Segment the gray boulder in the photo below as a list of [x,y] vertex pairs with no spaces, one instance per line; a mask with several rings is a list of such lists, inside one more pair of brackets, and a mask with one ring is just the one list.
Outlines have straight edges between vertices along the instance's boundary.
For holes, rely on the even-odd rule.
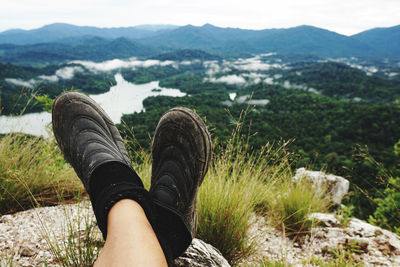
[[349,181],[342,177],[338,176],[325,174],[324,172],[318,171],[310,171],[303,168],[298,168],[295,175],[292,179],[293,182],[297,182],[302,179],[306,179],[312,183],[315,187],[317,191],[321,193],[325,193],[325,189],[330,195],[330,201],[336,205],[340,205],[343,198],[348,192],[349,188]]
[[203,266],[212,267],[228,267],[230,266],[226,259],[222,255],[217,249],[210,245],[198,239],[194,239],[189,247],[186,251],[182,256],[175,260],[174,266],[179,267],[205,267]]

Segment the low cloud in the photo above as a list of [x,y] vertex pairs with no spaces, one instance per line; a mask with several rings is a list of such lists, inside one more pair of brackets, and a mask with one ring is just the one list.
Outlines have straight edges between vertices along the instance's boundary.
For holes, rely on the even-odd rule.
[[130,58],[132,59],[126,60],[115,59],[97,63],[98,62],[86,61],[81,61],[79,60],[70,62],[73,63],[82,65],[89,70],[93,72],[105,72],[123,68],[131,68],[133,69],[142,67],[147,68],[153,66],[163,66],[172,65],[176,67],[177,63],[174,61],[169,60],[165,61],[153,60],[146,60],[142,61],[135,58]]
[[284,65],[275,63],[269,63],[262,60],[260,55],[250,58],[243,59],[239,59],[231,63],[231,66],[237,69],[247,71],[266,71],[275,68],[280,68],[278,69],[287,68]]
[[223,76],[218,78],[210,77],[212,78],[207,78],[206,80],[213,83],[224,83],[232,85],[236,84],[241,85],[243,85],[247,83],[245,79],[243,77],[235,75],[226,75],[228,76]]
[[274,79],[270,77],[266,77],[268,78],[264,79],[264,83],[271,85],[276,84],[274,81]]
[[204,61],[203,64],[204,67],[207,68],[206,74],[211,78],[214,75],[220,72],[221,68],[218,62],[219,61],[212,60],[214,61]]
[[38,77],[38,78],[52,82],[57,82],[61,79],[72,79],[74,76],[76,72],[82,72],[84,71],[82,67],[77,66],[74,66],[70,67],[65,67],[60,69],[56,71],[54,75],[42,75]]
[[[318,62],[334,62],[343,63],[349,66],[350,67],[364,71],[369,77],[380,70],[377,67],[373,66],[367,66],[366,67],[365,62],[360,62],[360,60],[354,57],[350,57],[352,58],[343,58],[333,59],[321,60]],[[360,65],[363,64],[365,65]]]
[[306,85],[292,84],[288,81],[284,81],[284,82],[285,83],[281,84],[284,88],[289,89],[298,89],[314,93],[319,94],[321,93],[317,90],[317,89],[309,87]]
[[242,104],[248,104],[259,105],[263,106],[268,104],[270,101],[267,99],[251,99],[250,95],[245,95],[237,97],[236,96],[235,102]]
[[59,80],[58,76],[56,75],[51,75],[49,76],[45,75],[41,75],[37,78],[44,80],[46,80],[52,82],[58,82]]
[[267,57],[272,56],[278,54],[274,52],[269,52],[271,53],[266,53],[258,55],[261,57]]
[[31,79],[27,81],[20,79],[10,78],[6,78],[5,81],[7,82],[15,85],[24,87],[29,88],[33,88],[37,80]]
[[265,74],[253,72],[251,73],[245,73],[240,76],[248,78],[249,84],[256,84],[262,82],[265,77],[267,77],[267,75]]
[[77,66],[75,67],[67,67],[60,69],[56,71],[55,75],[63,79],[70,79],[74,77],[75,72],[83,72],[83,69],[81,67]]

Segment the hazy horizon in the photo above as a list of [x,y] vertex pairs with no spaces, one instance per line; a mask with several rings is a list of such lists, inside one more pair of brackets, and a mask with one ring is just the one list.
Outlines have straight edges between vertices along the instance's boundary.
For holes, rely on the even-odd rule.
[[352,35],[376,27],[388,27],[400,24],[400,1],[394,0],[349,0],[345,1],[333,0],[320,1],[316,0],[304,0],[297,2],[286,0],[277,1],[267,0],[249,0],[245,2],[237,0],[222,0],[218,1],[206,0],[201,2],[186,0],[150,0],[143,2],[123,0],[78,0],[60,1],[38,0],[34,2],[25,0],[9,1],[0,8],[0,32],[10,29],[32,29],[57,22],[61,22],[81,26],[112,27],[126,27],[134,25],[151,24],[166,24],[183,26],[189,24],[199,26],[208,23],[222,27],[253,29],[289,28],[301,25],[310,25],[346,35]]
[[0,27],[0,34],[4,32],[15,30],[24,30],[28,31],[31,30],[35,30],[47,26],[55,24],[65,24],[82,27],[94,27],[102,29],[123,28],[135,27],[150,26],[154,26],[177,27],[182,27],[190,25],[194,26],[199,27],[203,26],[207,24],[210,24],[217,27],[224,28],[237,28],[247,30],[257,30],[280,29],[285,29],[302,26],[311,26],[335,32],[344,35],[349,36],[357,34],[364,31],[370,30],[376,28],[388,28],[392,27],[399,26],[400,24],[391,25],[383,27],[378,26],[370,28],[357,32],[350,34],[344,34],[330,29],[307,24],[301,24],[288,27],[278,27],[258,29],[241,27],[225,26],[216,25],[211,23],[206,22],[206,23],[199,25],[191,24],[191,23],[183,25],[177,25],[164,23],[156,24],[140,24],[128,26],[110,26],[112,27],[93,25],[79,25],[66,22],[57,21],[42,25],[38,27],[28,28],[11,28],[3,30],[2,31]]

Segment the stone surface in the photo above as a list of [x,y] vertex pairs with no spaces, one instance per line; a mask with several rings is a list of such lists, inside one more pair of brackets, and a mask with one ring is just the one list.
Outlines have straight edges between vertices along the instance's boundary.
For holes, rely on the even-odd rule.
[[[283,232],[278,230],[262,217],[254,215],[252,219],[249,234],[251,241],[255,243],[256,252],[238,263],[239,266],[260,266],[260,262],[264,259],[285,261],[290,266],[306,266],[305,262],[313,257],[328,260],[334,258],[333,251],[340,249],[353,249],[352,256],[355,261],[361,262],[365,266],[400,266],[400,237],[395,234],[352,217],[347,226],[343,225],[339,216],[332,214],[314,213],[309,217],[317,222],[315,227],[311,228],[310,233],[294,239],[287,238]],[[62,248],[67,239],[84,239],[84,228],[94,224],[94,216],[89,202],[86,201],[78,204],[39,208],[0,217],[0,266],[23,266],[47,266],[61,266],[50,249],[48,244],[58,245]],[[195,239],[184,255],[176,261],[176,266],[230,266],[215,248],[199,240]],[[94,227],[93,238],[101,240],[101,233]],[[69,227],[72,223],[73,229],[72,234]]]
[[230,266],[226,259],[222,255],[217,249],[210,245],[198,239],[193,239],[192,243],[185,253],[179,258],[174,262],[174,266],[179,267],[184,267],[188,266],[195,267],[201,267],[205,266],[210,267],[228,267]]
[[311,266],[306,264],[308,259],[317,258],[327,261],[334,259],[334,251],[341,250],[346,250],[350,251],[354,261],[362,263],[365,266],[400,266],[400,237],[395,234],[383,229],[374,226],[355,218],[350,218],[348,226],[341,225],[339,216],[333,214],[315,213],[309,217],[318,222],[311,230],[309,234],[301,236],[297,240],[286,237],[284,233],[272,227],[264,218],[256,216],[253,217],[252,227],[249,232],[253,242],[256,242],[257,252],[251,256],[242,260],[239,265],[246,266],[259,262],[264,259],[285,261],[289,266]]
[[303,168],[298,168],[295,175],[292,179],[293,182],[298,182],[302,180],[302,179],[306,179],[314,184],[316,188],[317,192],[324,193],[326,189],[329,193],[331,198],[330,199],[333,204],[340,205],[343,198],[348,192],[349,188],[349,181],[342,177],[333,175],[329,175],[319,171],[310,171]]
[[[87,200],[77,204],[38,208],[10,215],[5,215],[0,217],[0,266],[51,266],[49,267],[61,266],[48,244],[64,248],[68,241],[75,240],[77,243],[85,238],[85,230],[88,226],[92,231],[91,238],[100,242],[102,241],[101,233],[95,225],[95,220],[90,203]],[[176,260],[176,266],[186,266],[190,267],[207,266],[230,266],[218,250],[202,241],[195,238],[191,245],[181,258]]]

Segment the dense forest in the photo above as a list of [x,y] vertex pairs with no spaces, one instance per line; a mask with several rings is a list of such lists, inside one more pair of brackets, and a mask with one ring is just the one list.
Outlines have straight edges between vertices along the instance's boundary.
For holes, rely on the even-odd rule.
[[[242,122],[244,129],[250,129],[250,146],[256,151],[268,142],[278,143],[282,141],[292,140],[289,148],[296,156],[293,164],[294,168],[305,166],[314,169],[322,169],[348,178],[352,183],[355,196],[349,201],[354,205],[357,216],[366,219],[375,209],[374,203],[367,199],[380,196],[387,185],[377,178],[382,170],[368,160],[372,157],[396,175],[398,171],[399,158],[393,152],[394,145],[400,138],[400,128],[399,83],[379,76],[370,76],[360,70],[341,64],[328,62],[296,64],[286,72],[279,70],[270,70],[271,74],[282,73],[282,80],[289,80],[297,84],[304,84],[318,89],[320,93],[309,92],[305,89],[288,89],[279,84],[271,85],[260,83],[247,86],[240,86],[222,83],[213,83],[206,80],[207,75],[203,72],[183,72],[165,78],[159,76],[161,86],[178,88],[190,96],[178,98],[160,96],[147,98],[144,102],[145,112],[122,116],[124,123],[119,129],[130,128],[142,147],[149,149],[150,138],[162,113],[175,106],[186,106],[194,109],[206,119],[215,140],[222,144],[228,139],[242,111],[251,108]],[[230,101],[228,94],[232,92],[238,92],[237,99],[243,96],[254,101],[265,99],[270,101],[265,105],[252,105],[251,101]],[[227,74],[239,73],[236,69]],[[303,75],[293,74],[301,70]],[[357,188],[365,190],[362,194]]]

